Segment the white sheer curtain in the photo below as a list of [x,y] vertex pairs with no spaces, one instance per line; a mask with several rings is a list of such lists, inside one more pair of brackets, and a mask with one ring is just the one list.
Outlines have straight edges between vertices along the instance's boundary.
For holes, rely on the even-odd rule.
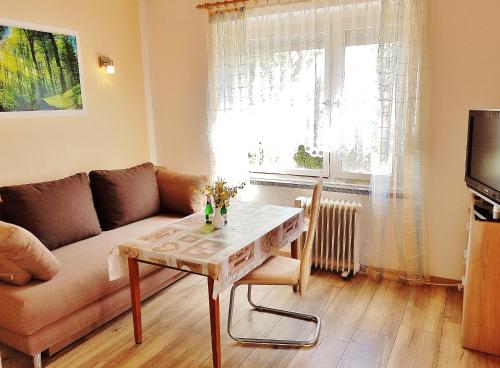
[[242,181],[246,181],[248,174],[247,156],[249,142],[245,139],[251,127],[248,123],[248,84],[246,28],[246,14],[242,11],[216,13],[211,15],[210,20],[209,51],[209,80],[208,103],[209,137],[213,178],[223,177],[232,185],[237,185]]
[[336,167],[328,172],[331,181],[348,176],[370,180],[372,206],[364,213],[370,217],[369,240],[362,251],[362,262],[376,273],[393,266],[386,263],[388,247],[395,244],[400,261],[399,271],[412,280],[421,279],[424,272],[423,254],[421,184],[421,130],[419,117],[423,0],[312,0],[306,1],[271,0],[258,2],[235,11],[215,13],[210,16],[209,127],[214,166],[214,176],[223,176],[233,182],[246,181],[251,165],[292,167],[299,146],[303,146],[311,157],[320,157],[326,152],[333,152]]
[[[364,42],[375,43],[380,1],[314,0],[301,2],[271,0],[237,11],[216,13],[211,15],[210,58],[210,87],[209,116],[216,175],[245,179],[250,166],[273,171],[273,167],[292,168],[297,166],[295,155],[301,146],[311,157],[323,157],[333,146],[347,140],[342,138],[349,129],[343,129],[340,121],[341,109],[342,81],[344,77],[344,46],[347,35],[353,45]],[[363,137],[371,139],[371,135],[365,131]]]
[[399,269],[402,273],[401,277],[412,283],[423,282],[427,273],[423,223],[422,180],[422,157],[421,86],[424,15],[424,0],[382,0],[381,23],[378,54],[378,63],[380,114],[377,122],[375,140],[371,157],[372,176],[371,181],[371,194],[372,202],[371,225],[372,240],[366,252],[368,256],[367,264],[384,266],[388,233],[387,229],[391,229],[396,241],[399,258]]

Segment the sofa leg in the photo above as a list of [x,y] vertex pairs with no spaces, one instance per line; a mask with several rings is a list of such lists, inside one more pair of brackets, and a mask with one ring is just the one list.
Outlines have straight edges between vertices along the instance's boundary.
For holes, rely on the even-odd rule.
[[42,368],[42,364],[41,353],[37,353],[33,358],[33,364],[34,368]]

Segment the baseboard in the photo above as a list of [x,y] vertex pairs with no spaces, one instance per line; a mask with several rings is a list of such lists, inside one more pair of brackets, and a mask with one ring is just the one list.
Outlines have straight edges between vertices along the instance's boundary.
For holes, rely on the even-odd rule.
[[422,276],[412,276],[407,274],[406,272],[385,268],[367,266],[361,265],[360,273],[366,274],[370,277],[377,279],[381,278],[394,280],[412,285],[430,285],[434,284],[446,286],[452,286],[457,287],[461,285],[461,281],[452,279],[429,275],[421,277]]
[[460,285],[462,284],[461,280],[457,280],[446,278],[435,276],[430,276],[430,283],[433,284],[441,284],[447,286],[455,286]]

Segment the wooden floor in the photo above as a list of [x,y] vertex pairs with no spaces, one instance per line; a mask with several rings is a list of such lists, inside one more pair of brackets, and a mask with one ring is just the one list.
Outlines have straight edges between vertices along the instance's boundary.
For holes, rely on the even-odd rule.
[[[302,297],[293,293],[290,287],[255,287],[255,299],[266,304],[321,315],[323,324],[320,342],[313,348],[300,350],[237,345],[227,334],[226,329],[229,292],[225,291],[221,296],[223,367],[319,368],[348,367],[419,367],[500,367],[500,357],[462,349],[460,342],[462,294],[454,289],[434,286],[412,287],[389,280],[374,281],[360,274],[346,283],[331,273],[315,272],[306,294]],[[211,367],[210,336],[206,279],[199,276],[189,275],[147,301],[143,306],[143,343],[139,347],[134,344],[131,315],[127,312],[52,358],[44,358],[44,367],[56,368],[61,367],[148,367]],[[281,338],[306,338],[314,328],[311,324],[250,311],[245,298],[245,290],[240,288],[236,302],[235,331],[240,334]],[[29,358],[0,345],[4,368],[32,367]]]

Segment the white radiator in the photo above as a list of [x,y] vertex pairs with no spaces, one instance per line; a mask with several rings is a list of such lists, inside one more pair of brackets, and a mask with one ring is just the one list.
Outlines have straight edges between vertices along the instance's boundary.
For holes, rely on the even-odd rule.
[[[361,204],[350,201],[337,201],[326,199],[321,200],[317,231],[313,245],[312,254],[312,266],[315,268],[338,272],[345,278],[355,275],[360,270],[359,255],[359,250],[360,224],[359,216],[361,208]],[[311,209],[311,197],[299,197],[294,201],[294,206],[304,209],[306,218],[308,217]],[[302,249],[305,239],[305,233],[299,240],[299,249]]]

